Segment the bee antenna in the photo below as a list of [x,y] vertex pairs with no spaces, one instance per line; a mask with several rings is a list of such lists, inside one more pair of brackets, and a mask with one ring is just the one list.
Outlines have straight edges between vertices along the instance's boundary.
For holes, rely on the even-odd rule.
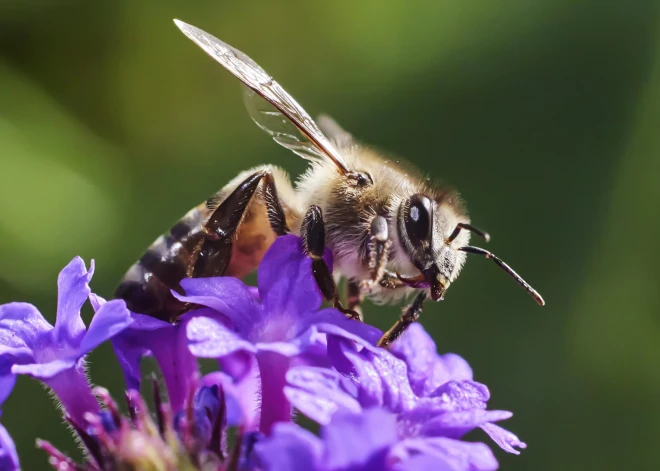
[[465,246],[457,249],[457,250],[469,253],[478,254],[492,260],[510,276],[522,287],[529,293],[540,306],[544,306],[545,302],[541,295],[533,288],[519,275],[509,266],[504,262],[492,253],[482,248],[471,246]]
[[470,224],[466,223],[458,223],[456,227],[450,236],[445,240],[448,246],[459,234],[463,229],[467,230],[483,238],[486,242],[490,242],[490,237],[489,233],[481,230]]

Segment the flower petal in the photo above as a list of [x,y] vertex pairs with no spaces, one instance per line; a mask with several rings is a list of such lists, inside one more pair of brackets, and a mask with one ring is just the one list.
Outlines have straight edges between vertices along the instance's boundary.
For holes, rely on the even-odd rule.
[[360,353],[352,351],[343,344],[342,347],[344,357],[348,360],[355,370],[358,387],[358,400],[363,407],[383,406],[385,402],[385,385],[376,367],[372,361],[374,357],[370,355],[368,359],[359,353],[365,354],[369,353],[363,349]]
[[139,390],[141,382],[141,374],[140,363],[143,356],[149,353],[149,349],[145,347],[142,341],[144,333],[140,330],[128,328],[111,339],[112,346],[118,361],[123,371],[127,390]]
[[256,444],[254,448],[261,469],[265,471],[314,471],[328,468],[321,465],[322,444],[320,440],[310,432],[296,425],[288,423],[275,424],[271,437]]
[[77,347],[85,332],[85,325],[80,315],[80,310],[90,294],[89,284],[94,271],[94,263],[92,259],[88,272],[83,261],[80,257],[75,257],[60,273],[58,277],[58,293],[57,316],[54,333],[54,339],[60,345],[65,344],[72,347]]
[[4,403],[10,395],[16,382],[16,375],[10,372],[0,376],[0,406]]
[[236,381],[242,380],[246,375],[250,373],[253,365],[254,353],[242,350],[238,350],[234,352],[223,356],[217,359],[221,370]]
[[34,354],[33,350],[27,347],[13,347],[2,345],[0,343],[0,374],[3,374],[9,371],[12,365],[16,363],[22,364],[34,362]]
[[[145,335],[144,331],[173,328],[171,324],[146,315],[134,313],[130,313],[133,322],[128,328],[111,338],[113,349],[124,374],[127,390],[134,389],[139,390],[141,382],[141,375],[140,364],[141,358],[149,352],[149,349],[144,345]],[[103,298],[93,293],[89,295],[90,302],[96,314],[107,301]]]
[[490,396],[488,388],[484,385],[480,383],[472,381],[449,381],[438,388],[429,396],[423,399],[427,404],[432,405],[439,410],[448,411],[459,411],[475,409],[486,409],[488,400]]
[[255,352],[256,350],[253,344],[240,338],[237,334],[217,321],[209,317],[199,316],[190,320],[186,327],[186,333],[188,341],[188,347],[193,355],[204,358],[219,358],[237,351]]
[[70,358],[58,359],[45,363],[35,363],[20,365],[16,364],[12,366],[11,371],[14,374],[25,374],[44,381],[49,379],[62,372],[75,366],[77,362],[76,357],[68,357]]
[[433,367],[433,371],[427,383],[427,390],[437,387],[451,380],[456,381],[473,380],[473,371],[465,359],[455,354],[450,353],[442,355],[439,354]]
[[80,356],[85,355],[102,343],[110,339],[129,326],[134,322],[123,300],[113,300],[104,304],[97,310],[83,339],[78,350]]
[[335,335],[341,337],[352,339],[359,339],[360,342],[375,345],[382,335],[382,331],[377,328],[366,323],[353,320],[348,318],[336,309],[332,308],[328,308],[305,316],[300,320],[299,327],[299,332],[303,332],[312,325],[316,326],[319,332]]
[[186,278],[181,281],[181,286],[185,289],[186,295],[181,295],[173,291],[172,294],[181,301],[208,307],[213,309],[224,316],[232,322],[233,326],[242,336],[246,336],[261,315],[261,306],[248,287],[241,281],[232,277],[216,277],[212,278]]
[[23,347],[29,348],[33,350],[42,344],[45,339],[49,336],[53,328],[45,319],[35,306],[27,303],[11,303],[0,305],[0,345],[18,348]]
[[328,424],[337,411],[343,411],[355,414],[359,414],[362,410],[360,403],[348,391],[355,389],[351,382],[335,371],[323,368],[302,366],[290,369],[286,376],[287,385],[284,389],[284,393],[294,407],[311,419],[322,425]]
[[[116,355],[124,373],[127,389],[139,390],[141,382],[140,362],[142,357],[150,352],[157,360],[167,386],[172,409],[176,412],[182,407],[192,387],[192,382],[197,378],[198,368],[196,360],[187,348],[186,328],[188,320],[194,315],[200,315],[211,310],[205,309],[189,313],[181,317],[179,324],[175,325],[142,314],[130,313],[132,323],[112,337],[111,341]],[[99,312],[105,305],[105,300],[93,294],[90,298],[93,307]]]
[[[405,463],[414,456],[431,456],[441,461],[443,465],[431,469],[439,469],[455,471],[495,471],[498,467],[498,463],[489,447],[482,443],[464,442],[442,437],[426,438],[406,439],[396,444],[392,449],[390,456]],[[396,469],[420,469],[418,468],[408,468],[404,466]]]
[[250,360],[249,368],[249,373],[242,376],[240,380],[235,380],[223,372],[216,372],[210,373],[203,377],[201,381],[202,385],[208,386],[216,384],[221,387],[224,392],[226,405],[227,421],[227,426],[236,427],[242,426],[247,431],[252,431],[257,429],[259,424],[260,406],[260,382],[258,366],[255,358],[253,355]]
[[383,400],[388,409],[392,411],[401,411],[409,409],[414,405],[417,399],[410,386],[407,376],[407,369],[405,363],[392,355],[386,349],[381,349],[375,354],[365,349],[364,353],[367,358],[373,357],[373,363],[385,387],[384,389],[385,393]]
[[0,423],[0,470],[7,471],[17,471],[20,469],[18,457],[15,445],[11,437],[3,425]]
[[275,353],[285,357],[292,357],[297,355],[302,351],[295,342],[271,342],[267,343],[259,343],[255,344],[256,351]]
[[342,412],[335,414],[331,422],[321,430],[321,435],[326,445],[324,460],[328,469],[385,469],[387,449],[397,441],[396,420],[395,415],[379,408],[365,410],[360,414],[353,414]]
[[294,407],[313,420],[322,425],[328,424],[335,413],[340,410],[356,414],[361,413],[362,407],[355,398],[357,394],[356,388],[352,382],[335,371],[325,368],[301,366],[293,368],[286,374],[287,385],[284,389],[285,394]]
[[485,423],[481,427],[490,437],[494,441],[504,450],[513,454],[519,454],[520,452],[513,447],[525,448],[527,447],[526,443],[522,442],[516,435],[492,423]]
[[452,467],[448,467],[445,461],[431,455],[417,455],[411,457],[405,461],[398,463],[393,466],[392,471],[426,471],[430,470],[443,471],[459,471]]
[[16,364],[26,364],[34,362],[34,355],[32,350],[27,347],[20,347],[16,348],[3,345],[0,345],[0,406],[4,403],[11,393],[16,381],[16,375],[11,372],[12,366]]
[[412,387],[415,393],[420,396],[427,395],[447,381],[454,380],[472,380],[472,370],[464,359],[454,354],[449,354],[441,356],[437,354],[436,346],[433,340],[420,323],[416,323],[411,325],[403,335],[393,343],[390,351],[399,358],[405,361],[408,367],[408,376]]
[[406,366],[404,362],[394,356],[384,349],[377,348],[373,349],[363,347],[360,353],[356,351],[355,347],[345,341],[340,347],[344,357],[353,367],[359,383],[359,400],[363,407],[382,406],[393,412],[399,412],[412,408],[418,399],[413,392],[408,381]]
[[258,284],[260,297],[268,313],[281,313],[286,312],[300,315],[318,310],[323,300],[321,292],[316,283],[312,270],[312,259],[304,253],[302,239],[294,235],[286,235],[276,239],[265,255],[258,270]]
[[[481,409],[452,412],[441,414],[428,413],[426,420],[421,421],[419,434],[426,436],[440,436],[458,439],[470,431],[487,423],[505,420],[511,417],[513,413],[506,411],[489,411]],[[433,418],[428,419],[429,416]]]

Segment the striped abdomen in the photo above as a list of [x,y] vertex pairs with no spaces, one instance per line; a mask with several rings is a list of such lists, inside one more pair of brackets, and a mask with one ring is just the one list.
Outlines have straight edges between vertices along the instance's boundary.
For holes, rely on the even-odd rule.
[[[189,212],[167,233],[157,239],[139,260],[127,272],[115,293],[115,297],[125,300],[129,310],[172,322],[185,310],[186,306],[171,295],[171,290],[181,293],[180,281],[187,277],[233,276],[242,278],[255,269],[276,237],[269,224],[266,209],[258,195],[250,205],[228,249],[232,254],[224,260],[221,257],[203,273],[194,273],[200,247],[206,236],[202,229],[202,225],[211,212],[204,203]],[[227,250],[226,246],[220,246],[218,251]]]
[[204,239],[201,225],[208,212],[203,204],[190,211],[165,234],[159,237],[127,272],[115,293],[115,297],[125,300],[129,309],[134,312],[145,314],[167,321],[174,321],[176,317],[184,308],[184,304],[173,297],[171,291],[183,292],[178,283],[187,276],[196,259],[196,249]]
[[[294,193],[286,174],[278,168],[271,166],[261,166],[241,173],[209,200],[188,212],[170,231],[156,240],[136,264],[129,269],[115,293],[116,298],[124,299],[131,311],[174,322],[188,307],[172,296],[171,291],[183,293],[179,282],[186,277],[232,276],[241,278],[255,269],[276,237],[275,233],[269,221],[267,195],[275,195],[275,199],[282,202],[282,223],[286,228],[286,221],[297,222],[297,214],[293,209]],[[275,189],[265,190],[264,181],[272,186],[276,184],[281,193],[278,199]]]

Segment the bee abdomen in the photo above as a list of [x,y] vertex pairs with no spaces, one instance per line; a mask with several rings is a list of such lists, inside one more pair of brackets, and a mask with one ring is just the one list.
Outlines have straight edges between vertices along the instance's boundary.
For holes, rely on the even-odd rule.
[[142,256],[127,272],[115,292],[115,297],[125,300],[129,309],[134,312],[149,315],[165,321],[173,322],[184,309],[185,305],[172,296],[171,290],[181,293],[180,281],[191,274],[187,272],[194,262],[197,253],[195,249],[203,240],[204,236],[200,228],[206,214],[205,209],[201,205],[190,211],[167,232],[156,239]]

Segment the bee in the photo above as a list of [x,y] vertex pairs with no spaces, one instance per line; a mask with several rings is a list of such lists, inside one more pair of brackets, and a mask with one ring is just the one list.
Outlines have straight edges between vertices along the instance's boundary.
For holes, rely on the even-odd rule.
[[[158,238],[125,276],[114,295],[126,301],[130,310],[172,322],[191,307],[174,298],[170,291],[182,292],[179,282],[188,277],[236,276],[243,277],[256,268],[269,247],[278,236],[290,233],[301,235],[304,249],[311,259],[315,280],[326,300],[351,318],[361,319],[359,303],[366,297],[381,303],[395,302],[416,293],[413,302],[403,310],[395,325],[384,334],[378,345],[387,347],[418,319],[425,299],[442,300],[447,289],[457,278],[468,254],[477,254],[491,259],[531,295],[539,305],[544,305],[543,298],[508,265],[486,249],[468,245],[472,233],[489,241],[489,235],[471,225],[464,203],[454,190],[431,183],[417,172],[357,142],[332,119],[323,115],[316,122],[279,84],[248,56],[198,28],[175,20],[182,32],[243,83],[245,103],[251,118],[279,144],[309,161],[310,165],[294,186],[285,172],[274,165],[264,165],[242,172],[211,198],[190,211],[164,235]],[[340,277],[347,278],[348,298],[346,308],[341,302],[336,282]],[[322,257],[326,248],[333,252],[334,275]]]

